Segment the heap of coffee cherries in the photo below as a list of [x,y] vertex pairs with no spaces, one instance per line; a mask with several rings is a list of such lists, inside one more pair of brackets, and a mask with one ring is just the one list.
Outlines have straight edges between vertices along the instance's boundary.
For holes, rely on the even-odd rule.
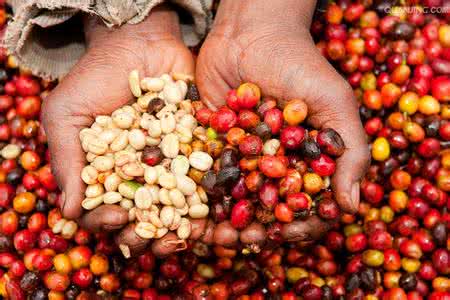
[[[203,151],[213,159],[211,169],[203,171],[190,166],[187,175],[207,194],[208,218],[189,219],[192,231],[182,251],[152,246],[144,253],[126,260],[111,236],[104,233],[92,234],[61,216],[58,206],[60,198],[55,179],[51,173],[45,135],[39,120],[41,103],[54,85],[34,77],[19,67],[15,58],[0,50],[0,296],[11,299],[143,299],[364,299],[369,300],[448,299],[450,290],[449,218],[450,144],[450,32],[447,15],[424,13],[423,7],[443,12],[443,0],[411,1],[406,5],[387,0],[354,2],[340,0],[330,4],[325,14],[316,16],[311,29],[319,50],[346,78],[360,103],[360,115],[371,145],[372,163],[361,186],[361,202],[357,215],[340,214],[338,223],[320,240],[313,244],[287,242],[282,230],[300,219],[320,216],[320,203],[335,202],[328,188],[328,175],[313,165],[317,152],[334,160],[337,156],[321,143],[318,132],[305,126],[303,121],[288,121],[294,114],[283,114],[290,104],[307,113],[300,100],[292,100],[283,105],[265,96],[260,97],[259,105],[246,107],[245,101],[253,102],[259,91],[254,85],[247,83],[227,95],[227,106],[213,113],[201,104],[194,85],[187,83],[188,90],[177,108],[178,112],[185,98],[192,100],[192,113],[201,125],[190,144],[180,143],[179,155],[189,156],[193,151]],[[282,138],[282,131],[292,126],[305,137],[298,150],[289,150],[293,137]],[[133,176],[134,187],[146,186],[145,177]],[[171,170],[162,157],[158,163],[144,165]],[[155,242],[180,238],[170,231]],[[300,191],[293,193],[292,181],[299,181],[298,172],[302,183]],[[4,25],[7,14],[0,4],[0,25]],[[141,129],[146,138],[151,135],[139,124],[123,130]],[[180,79],[175,76],[164,77],[173,85]],[[321,133],[336,140],[330,128]],[[230,126],[222,121],[230,116],[235,125]],[[256,156],[251,145],[262,145]],[[157,157],[158,150],[153,148],[148,157]],[[273,124],[279,124],[278,133],[272,133]],[[136,206],[135,198],[121,196],[128,199]],[[212,190],[223,196],[213,196]],[[95,130],[106,129],[103,124]],[[277,111],[275,117],[268,111]],[[292,152],[300,157],[291,158]]]
[[[271,98],[264,98],[261,102],[261,92],[255,84],[245,82],[236,90],[232,90],[228,93],[226,105],[213,112],[204,107],[196,112],[196,119],[205,126],[209,125],[207,132],[208,138],[213,140],[223,138],[225,146],[213,169],[203,175],[201,183],[206,192],[210,196],[212,217],[216,223],[228,221],[236,230],[242,230],[251,224],[254,229],[259,228],[261,232],[253,234],[261,239],[258,243],[265,243],[266,233],[273,234],[280,231],[280,224],[285,224],[317,214],[322,218],[328,220],[337,218],[340,212],[337,204],[332,198],[329,190],[330,176],[334,174],[336,167],[335,158],[341,155],[345,148],[344,142],[336,131],[330,128],[319,130],[306,130],[302,123],[307,118],[307,106],[302,100],[296,99],[288,101],[282,110],[277,106],[277,102]],[[268,225],[268,232],[264,231],[261,224]]]

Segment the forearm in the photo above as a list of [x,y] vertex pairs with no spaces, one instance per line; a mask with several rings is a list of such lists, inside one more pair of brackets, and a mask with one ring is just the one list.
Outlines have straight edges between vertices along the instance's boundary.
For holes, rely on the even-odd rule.
[[317,0],[283,0],[279,1],[267,0],[222,0],[218,10],[214,26],[221,27],[222,24],[226,23],[230,29],[239,27],[248,28],[259,26],[284,25],[288,29],[296,29],[292,27],[299,26],[309,28]]

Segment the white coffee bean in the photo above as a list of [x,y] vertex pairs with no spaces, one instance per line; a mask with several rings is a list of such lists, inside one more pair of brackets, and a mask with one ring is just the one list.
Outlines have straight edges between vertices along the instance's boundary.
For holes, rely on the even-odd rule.
[[88,165],[83,168],[81,173],[81,177],[84,183],[89,184],[95,184],[97,181],[98,173],[97,169],[90,165]]
[[186,92],[187,94],[188,87],[186,82],[182,80],[177,80],[176,83],[177,86],[180,91],[181,95],[181,99],[184,99],[186,96]]
[[101,126],[103,127],[107,127],[109,123],[113,122],[112,121],[111,117],[106,115],[99,115],[95,118],[95,122]]
[[2,150],[1,151],[1,156],[5,159],[14,159],[18,157],[21,152],[21,151],[20,147],[14,144],[9,144],[5,146],[4,146]]
[[207,203],[208,201],[207,193],[206,192],[202,186],[197,186],[197,187],[196,191],[199,196],[199,197],[203,203]]
[[112,129],[108,129],[103,131],[99,134],[98,138],[104,141],[108,144],[111,144],[114,140],[120,133],[120,131]]
[[158,184],[162,187],[168,189],[172,189],[176,187],[177,186],[176,177],[172,173],[168,172],[165,172],[159,176],[158,179]]
[[158,228],[154,237],[157,239],[161,238],[168,233],[168,228],[164,227],[160,228]]
[[124,130],[117,136],[111,144],[110,147],[112,151],[117,152],[121,150],[125,149],[128,144],[128,136],[129,132],[126,130]]
[[187,157],[183,155],[179,155],[175,157],[171,162],[170,168],[173,174],[178,175],[185,175],[188,173],[190,166],[189,161]]
[[188,239],[191,233],[191,225],[190,221],[186,218],[181,218],[180,224],[177,230],[177,234],[178,238],[183,239]]
[[173,83],[166,83],[162,91],[163,97],[168,103],[176,104],[182,101],[183,99],[182,91],[179,88],[177,84]]
[[163,205],[169,206],[173,204],[172,203],[169,196],[169,190],[164,188],[161,188],[159,191],[159,202]]
[[137,208],[136,209],[136,219],[140,222],[150,222],[150,218],[149,217],[150,211]]
[[135,154],[125,150],[122,150],[114,153],[114,157],[115,165],[119,167],[122,167],[127,164],[130,163],[134,162],[136,160],[136,156]]
[[152,199],[151,194],[147,187],[143,186],[138,188],[135,193],[135,197],[134,199],[136,207],[140,209],[148,209],[151,207],[152,203]]
[[96,184],[94,184],[88,185],[85,191],[85,196],[88,198],[94,198],[99,196],[103,194],[104,192],[104,188],[102,184],[98,183]]
[[106,204],[113,204],[118,203],[122,200],[122,196],[120,193],[113,191],[109,191],[111,192],[106,192],[103,196],[103,202]]
[[146,167],[144,173],[144,178],[145,182],[151,185],[157,182],[158,178],[158,173],[154,167],[150,166],[148,167]]
[[148,189],[151,195],[152,199],[152,203],[155,204],[159,204],[159,192],[160,190],[158,186],[156,185],[147,185],[147,189]]
[[139,73],[139,71],[138,70],[134,70],[130,72],[128,80],[129,82],[129,86],[132,93],[135,97],[140,97],[142,93],[140,86]]
[[186,201],[185,197],[182,192],[175,188],[176,189],[171,189],[169,192],[169,197],[172,203],[175,208],[181,208],[185,205]]
[[150,211],[149,216],[149,220],[154,226],[158,228],[162,228],[164,226],[158,215],[158,213],[154,211]]
[[[145,112],[151,100],[155,97],[153,94],[148,93],[138,98],[136,103],[138,106],[142,111],[143,112]],[[148,119],[141,119],[140,123],[141,127],[145,127],[141,125],[143,124],[142,121],[148,121]]]
[[66,239],[71,239],[77,231],[78,227],[77,223],[75,221],[69,220],[64,225],[61,231],[61,236]]
[[117,191],[118,187],[122,182],[122,180],[119,175],[115,174],[117,173],[113,173],[110,175],[106,177],[104,184],[105,190],[109,192],[110,191]]
[[176,231],[179,226],[181,222],[181,217],[176,211],[175,209],[175,211],[174,218],[171,225],[169,226],[169,230],[174,231],[175,229]]
[[159,119],[161,119],[165,114],[170,113],[174,113],[178,110],[176,105],[174,104],[170,104],[170,103],[166,105],[156,114],[156,117]]
[[92,163],[95,159],[98,156],[90,152],[89,151],[86,155],[86,160],[90,163]]
[[91,210],[97,207],[103,203],[103,197],[102,195],[94,198],[85,198],[82,202],[81,204],[83,208],[87,210]]
[[174,207],[170,206],[165,206],[161,209],[160,214],[160,219],[163,224],[165,227],[169,227],[172,223],[174,219],[176,213]]
[[95,131],[97,134],[97,135],[103,131],[103,127],[99,124],[95,122],[91,125],[91,129]]
[[194,192],[194,193],[186,198],[187,200],[188,205],[191,206],[198,204],[202,204],[202,202],[197,192]]
[[80,131],[79,135],[80,141],[84,141],[85,138],[89,136],[92,138],[97,136],[97,132],[91,128],[84,128]]
[[191,115],[193,114],[193,110],[192,101],[190,100],[184,100],[180,102],[179,106],[180,110],[184,111],[187,114]]
[[67,220],[63,218],[59,220],[54,224],[54,225],[52,229],[52,231],[54,234],[58,234],[61,233],[62,230],[64,226],[67,222]]
[[181,208],[176,208],[177,213],[181,216],[183,216],[187,215],[189,211],[189,207],[187,203],[185,203],[185,205]]
[[191,206],[189,209],[189,216],[193,218],[203,218],[207,216],[209,212],[209,207],[205,204],[198,204]]
[[191,166],[201,171],[205,171],[209,170],[212,166],[213,164],[213,160],[211,156],[205,152],[201,151],[194,151],[189,157],[189,161]]
[[168,134],[174,131],[176,127],[176,121],[173,114],[169,112],[168,112],[161,117],[161,127],[162,133],[167,134]]
[[198,126],[193,131],[193,136],[202,141],[205,142],[207,141],[206,129],[202,127]]
[[135,179],[131,176],[126,175],[122,170],[122,168],[117,166],[116,166],[114,170],[114,171],[121,179],[126,180],[132,180]]
[[127,182],[122,182],[124,183],[119,184],[118,189],[119,193],[124,197],[130,199],[134,199],[137,188],[135,187],[133,183]]
[[131,222],[135,221],[136,217],[136,207],[134,207],[129,210],[128,211],[128,221]]
[[104,156],[97,156],[92,163],[92,166],[96,168],[97,170],[101,172],[105,172],[110,170],[114,168],[114,159],[110,157]]
[[176,130],[177,133],[179,138],[180,143],[186,143],[184,144],[191,143],[192,141],[192,137],[193,137],[191,129],[184,127],[180,125],[177,125]]
[[264,143],[263,149],[263,153],[266,155],[275,155],[280,147],[280,141],[277,139],[270,139]]
[[156,119],[154,120],[150,120],[148,123],[148,132],[149,136],[154,138],[158,138],[162,135],[161,121]]
[[180,109],[174,114],[175,121],[176,119],[177,125],[178,125],[183,116],[187,114],[186,113],[184,110]]
[[135,233],[142,238],[146,239],[150,239],[154,237],[157,229],[156,228],[154,225],[148,222],[140,222],[136,225],[135,229]]
[[158,176],[158,177],[167,172],[169,171],[163,166],[161,165],[157,165],[155,166],[154,167],[157,172]]
[[125,112],[121,112],[123,113],[119,113],[114,116],[113,117],[113,121],[116,126],[122,129],[127,129],[131,127],[134,121],[134,119],[133,115]]
[[140,164],[136,162],[131,162],[133,163],[128,163],[123,166],[122,169],[124,173],[128,176],[135,177],[139,177],[144,176],[144,169]]
[[152,78],[146,77],[141,80],[141,88],[144,90],[154,92],[158,92],[162,90],[165,84],[164,80],[163,80],[160,78]]
[[192,132],[194,128],[198,127],[197,126],[197,122],[195,119],[195,117],[189,114],[185,114],[181,119],[178,124],[178,126],[181,126],[187,128]]
[[162,140],[160,146],[162,152],[164,156],[170,158],[174,158],[178,155],[179,151],[179,142],[178,137],[177,135],[173,133],[168,133]]
[[129,210],[134,207],[134,202],[132,200],[128,199],[125,199],[125,198],[120,201],[120,206],[125,209],[128,210]]
[[138,129],[133,129],[129,132],[128,136],[129,142],[132,147],[137,150],[142,150],[145,146],[146,145],[145,136],[142,130]]
[[196,191],[197,186],[194,180],[189,177],[185,175],[179,174],[180,175],[176,175],[177,189],[181,191],[184,195],[188,196],[194,194]]
[[108,144],[102,140],[100,139],[94,139],[90,141],[88,145],[88,151],[92,153],[97,155],[101,155],[105,154],[108,149]]

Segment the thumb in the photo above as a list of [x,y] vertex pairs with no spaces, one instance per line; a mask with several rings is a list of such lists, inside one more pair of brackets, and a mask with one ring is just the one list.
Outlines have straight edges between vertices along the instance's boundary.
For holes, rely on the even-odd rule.
[[[65,218],[74,219],[80,217],[82,211],[81,204],[85,187],[80,175],[83,167],[85,163],[84,154],[80,144],[78,135],[81,128],[89,125],[90,119],[84,116],[75,116],[64,110],[62,106],[57,104],[53,104],[56,100],[47,99],[47,101],[44,105],[42,119],[46,133],[48,137],[48,144],[51,155],[51,166],[62,192],[61,199],[61,211]],[[53,97],[59,97],[57,90]],[[63,99],[71,99],[69,98],[60,98]]]
[[327,85],[332,93],[328,92],[322,95],[314,101],[316,104],[312,111],[309,121],[315,128],[331,128],[338,132],[345,144],[345,150],[342,156],[336,159],[337,164],[336,171],[332,179],[332,185],[337,202],[344,211],[350,213],[355,213],[358,209],[360,198],[360,182],[364,175],[370,162],[370,157],[367,139],[360,120],[356,99],[354,97],[352,89],[342,80],[337,81],[333,80],[334,84]]
[[[223,45],[207,39],[201,49],[197,60],[196,73],[196,83],[201,96],[202,101],[210,110],[215,110],[225,104],[227,92],[240,84],[239,79],[239,75],[234,73],[230,65],[229,60],[226,55],[231,56],[229,53],[224,53],[223,48],[222,50]],[[217,55],[218,53],[224,55]]]
[[331,128],[338,132],[345,144],[345,150],[342,156],[337,159],[337,164],[336,171],[332,179],[332,184],[336,200],[340,206],[345,212],[354,213],[358,210],[360,199],[360,183],[370,163],[370,154],[366,135],[359,117],[358,107],[351,88],[342,80],[335,85],[331,85],[333,93],[322,96],[327,98],[322,98],[317,100],[317,109],[313,112],[310,122],[317,128]]
[[335,193],[337,202],[344,211],[350,213],[354,213],[358,210],[360,199],[360,183],[370,163],[370,156],[366,138],[359,123],[358,115],[354,117],[347,115],[347,122],[340,120],[336,120],[327,124],[327,126],[335,129],[342,137],[346,146],[346,150],[342,156],[337,159],[337,165],[336,172],[332,179],[332,183]]
[[[81,146],[79,135],[80,130],[91,125],[95,116],[101,112],[108,113],[115,109],[114,105],[121,105],[113,99],[131,99],[127,86],[127,80],[117,81],[121,84],[109,85],[119,76],[114,74],[105,80],[105,73],[101,68],[90,63],[88,68],[80,67],[84,64],[81,62],[65,77],[44,102],[42,114],[42,120],[48,139],[48,144],[51,155],[51,161],[52,169],[62,192],[61,211],[65,218],[76,219],[80,217],[82,213],[81,203],[84,198],[85,185],[81,178],[81,172],[85,164],[85,154]],[[101,101],[105,98],[109,101]]]
[[[336,200],[344,212],[354,213],[358,209],[360,197],[360,182],[370,162],[370,155],[366,135],[359,117],[358,105],[351,88],[345,81],[321,56],[317,61],[324,60],[314,70],[314,76],[309,76],[303,72],[292,72],[293,76],[287,81],[285,91],[280,95],[282,99],[304,98],[308,106],[308,122],[314,127],[320,129],[331,128],[338,132],[344,141],[346,150],[337,160],[337,168],[332,180],[332,185]],[[316,74],[320,74],[320,80]]]

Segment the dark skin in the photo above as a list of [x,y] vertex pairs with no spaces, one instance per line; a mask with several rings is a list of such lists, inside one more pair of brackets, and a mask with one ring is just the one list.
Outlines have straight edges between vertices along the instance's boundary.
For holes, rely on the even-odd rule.
[[[319,53],[312,40],[309,31],[315,0],[292,0],[280,1],[258,0],[222,0],[212,29],[202,47],[197,62],[195,74],[197,84],[203,100],[212,110],[224,104],[226,92],[244,82],[252,82],[258,85],[264,94],[283,101],[295,98],[304,99],[309,108],[308,123],[317,128],[333,128],[343,137],[347,150],[337,161],[337,171],[332,180],[336,199],[342,210],[351,213],[356,212],[359,202],[359,183],[369,163],[369,154],[367,144],[352,90],[345,81]],[[82,216],[83,184],[78,177],[85,162],[78,138],[79,129],[89,126],[97,114],[108,114],[132,99],[127,84],[127,74],[136,67],[147,76],[158,76],[164,73],[177,72],[194,74],[194,60],[181,40],[178,21],[175,13],[162,6],[152,12],[143,23],[136,25],[126,25],[112,30],[91,21],[86,23],[88,52],[51,94],[44,108],[44,125],[49,136],[53,169],[64,194],[62,212],[65,217],[79,219],[82,225],[91,230],[117,230],[127,224],[127,214],[122,208],[115,206],[102,206]],[[319,238],[331,226],[315,217],[304,221],[297,221],[284,228],[286,238],[293,240],[313,240]],[[139,239],[129,224],[118,236],[117,243],[129,245],[133,252],[145,249],[148,242]],[[67,141],[69,136],[72,143],[62,144],[57,141]],[[68,156],[75,159],[67,160]]]

